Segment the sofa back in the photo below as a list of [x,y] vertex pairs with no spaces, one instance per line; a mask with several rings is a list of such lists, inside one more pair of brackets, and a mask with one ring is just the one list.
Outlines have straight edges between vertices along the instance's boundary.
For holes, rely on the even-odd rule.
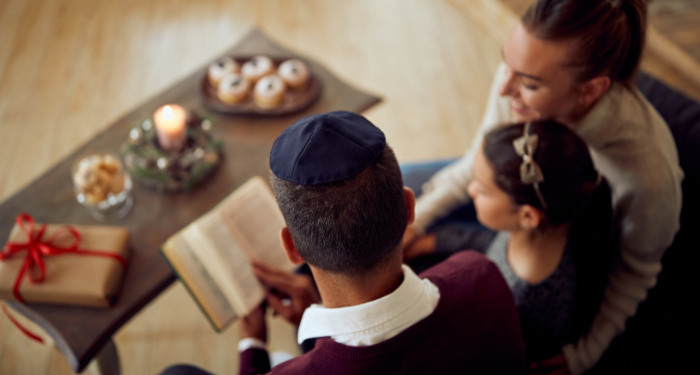
[[680,223],[682,227],[662,259],[663,270],[658,278],[656,287],[649,291],[647,299],[640,305],[636,315],[627,321],[625,333],[615,339],[598,364],[590,373],[595,374],[624,373],[681,373],[695,365],[692,360],[700,349],[700,325],[697,320],[700,315],[700,303],[696,302],[700,295],[696,273],[700,263],[700,236],[696,236],[700,229],[700,104],[644,73],[640,73],[635,83],[637,87],[668,124],[676,143],[680,165],[684,172],[684,179],[682,184],[683,202]]

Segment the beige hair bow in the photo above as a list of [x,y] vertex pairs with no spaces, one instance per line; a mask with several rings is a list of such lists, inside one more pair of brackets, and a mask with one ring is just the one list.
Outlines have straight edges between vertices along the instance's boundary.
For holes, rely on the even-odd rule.
[[547,206],[539,188],[539,183],[544,182],[544,177],[540,166],[535,162],[534,157],[538,144],[538,136],[535,134],[530,134],[531,124],[529,121],[525,126],[523,136],[518,138],[513,141],[513,145],[518,156],[522,157],[523,161],[520,167],[520,172],[521,182],[524,184],[532,184],[543,208],[546,210]]

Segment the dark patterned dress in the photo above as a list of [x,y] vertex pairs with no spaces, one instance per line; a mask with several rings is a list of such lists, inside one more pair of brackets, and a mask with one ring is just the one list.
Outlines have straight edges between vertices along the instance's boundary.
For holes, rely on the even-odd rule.
[[531,361],[540,360],[549,358],[559,353],[564,345],[570,342],[576,304],[577,272],[573,255],[571,249],[567,247],[558,266],[553,273],[539,283],[531,285],[517,276],[511,267],[507,255],[507,248],[509,237],[508,232],[499,232],[487,250],[485,255],[497,265],[512,291],[519,313],[523,338],[526,344],[526,360]]
[[568,245],[559,264],[553,273],[541,282],[531,285],[518,277],[510,266],[507,255],[509,236],[508,232],[495,232],[485,229],[467,228],[456,226],[448,226],[436,229],[436,253],[452,253],[460,249],[472,249],[483,253],[497,265],[512,291],[519,314],[522,332],[526,347],[526,358],[528,362],[547,359],[559,354],[563,346],[573,340],[574,313],[576,308],[577,270],[572,249]]

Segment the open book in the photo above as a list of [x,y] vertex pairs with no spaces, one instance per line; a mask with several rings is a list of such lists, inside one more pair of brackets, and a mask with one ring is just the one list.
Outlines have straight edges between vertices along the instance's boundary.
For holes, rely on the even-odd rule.
[[194,298],[217,331],[221,331],[239,317],[246,316],[264,300],[266,291],[254,274],[250,265],[251,259],[292,272],[295,267],[287,258],[281,246],[279,234],[285,223],[271,190],[263,178],[256,176],[246,182],[211,210],[183,229],[169,238],[161,247],[162,254]]

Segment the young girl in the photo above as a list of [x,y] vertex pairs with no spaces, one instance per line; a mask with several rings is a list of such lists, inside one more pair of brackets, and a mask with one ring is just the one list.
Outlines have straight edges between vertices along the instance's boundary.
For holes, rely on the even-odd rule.
[[413,246],[438,220],[469,203],[467,187],[473,179],[472,168],[485,134],[501,124],[551,118],[573,130],[588,144],[595,166],[610,184],[615,217],[620,233],[620,258],[610,276],[608,287],[591,330],[564,348],[565,365],[575,375],[583,372],[596,364],[615,336],[623,332],[627,318],[634,315],[639,304],[655,284],[661,265],[660,260],[679,228],[682,173],[673,139],[664,121],[633,85],[645,41],[646,7],[644,0],[539,0],[528,9],[503,46],[503,62],[497,71],[482,124],[472,145],[463,158],[434,175],[426,185],[417,203],[415,224],[407,230],[403,244],[410,255]]
[[547,359],[559,353],[564,345],[571,342],[589,327],[602,295],[611,258],[610,247],[611,210],[609,189],[596,170],[585,143],[566,127],[550,120],[502,127],[488,133],[475,158],[473,170],[474,177],[467,190],[472,197],[479,222],[490,229],[491,244],[473,240],[476,233],[486,231],[475,227],[442,226],[440,231],[449,232],[449,245],[442,244],[442,251],[455,252],[464,249],[474,249],[485,253],[499,268],[511,288],[519,311],[523,336],[526,344],[526,358],[529,362]]

